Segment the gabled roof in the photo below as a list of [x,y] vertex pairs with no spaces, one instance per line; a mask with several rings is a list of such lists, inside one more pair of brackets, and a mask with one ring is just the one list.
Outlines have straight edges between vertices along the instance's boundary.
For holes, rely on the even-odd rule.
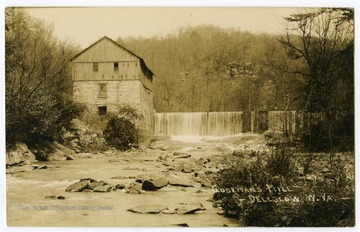
[[95,45],[103,40],[108,40],[113,43],[120,48],[126,51],[132,55],[138,58],[140,61],[141,66],[145,74],[149,74],[152,76],[154,76],[154,74],[146,65],[144,59],[134,53],[126,48],[122,46],[110,38],[106,36],[103,37],[83,50],[72,58],[69,60],[72,61],[85,52],[91,48]]

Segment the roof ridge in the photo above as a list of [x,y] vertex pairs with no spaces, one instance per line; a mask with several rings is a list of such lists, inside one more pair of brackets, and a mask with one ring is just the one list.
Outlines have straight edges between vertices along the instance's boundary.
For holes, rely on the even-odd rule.
[[154,75],[154,73],[149,69],[145,63],[144,59],[141,57],[135,54],[135,53],[121,45],[114,40],[109,37],[108,38],[105,34],[104,36],[95,42],[91,44],[91,45],[84,49],[72,58],[69,60],[72,61],[88,50],[95,45],[101,41],[105,39],[109,40],[110,41],[116,45],[129,53],[134,56],[138,58],[142,62],[143,62],[147,70],[150,71],[151,75]]

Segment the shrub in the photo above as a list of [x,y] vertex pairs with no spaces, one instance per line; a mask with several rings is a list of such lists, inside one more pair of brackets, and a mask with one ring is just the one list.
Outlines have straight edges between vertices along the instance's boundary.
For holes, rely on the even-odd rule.
[[132,145],[137,144],[138,140],[137,133],[134,123],[124,117],[121,117],[113,116],[108,122],[104,131],[103,132],[104,137],[106,142],[110,145],[120,150],[125,150],[130,149]]
[[[301,163],[300,166],[310,165],[306,159],[299,159],[294,152],[291,154],[291,149],[283,148],[260,153],[260,151],[257,156],[252,162],[246,162],[246,157],[238,157],[230,155],[225,156],[225,163],[228,164],[227,168],[220,170],[214,182],[218,191],[214,192],[213,201],[220,204],[226,215],[237,217],[241,225],[270,227],[279,226],[354,226],[354,212],[355,208],[354,199],[354,183],[352,179],[347,178],[344,169],[344,154],[325,154],[317,156],[314,160],[310,175],[308,176],[301,176],[295,169],[295,158]],[[300,201],[294,202],[251,202],[249,195],[263,197],[264,199],[277,197],[290,196],[297,196]],[[273,191],[273,192],[266,191],[267,186],[280,187],[289,187],[293,191],[289,193]],[[317,197],[328,196],[332,196],[328,203],[327,200],[312,201],[307,200],[310,194],[316,194]],[[330,170],[322,173],[325,166]],[[232,188],[238,191],[227,191]],[[241,201],[238,199],[246,199]],[[258,189],[262,191],[255,191]]]
[[334,117],[326,117],[322,120],[315,122],[310,122],[309,124],[301,134],[300,132],[300,141],[303,145],[305,150],[312,152],[329,151],[354,151],[354,114],[350,112],[342,116]]
[[105,140],[109,145],[113,146],[118,149],[122,150],[126,150],[134,146],[137,146],[139,139],[139,135],[141,131],[135,126],[137,120],[141,119],[142,117],[135,108],[125,104],[119,110],[118,115],[110,115],[110,119],[107,123],[103,133]]

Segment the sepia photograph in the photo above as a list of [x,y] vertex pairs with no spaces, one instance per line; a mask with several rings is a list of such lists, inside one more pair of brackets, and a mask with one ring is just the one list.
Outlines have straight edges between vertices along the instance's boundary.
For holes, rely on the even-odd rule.
[[151,6],[45,6],[6,6],[4,10],[5,78],[5,107],[6,185],[6,223],[8,227],[257,227],[355,227],[355,46],[354,7],[337,6],[331,7],[291,7]]

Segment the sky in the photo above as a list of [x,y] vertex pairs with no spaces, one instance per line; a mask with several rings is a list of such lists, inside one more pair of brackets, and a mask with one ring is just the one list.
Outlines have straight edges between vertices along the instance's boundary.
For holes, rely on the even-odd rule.
[[233,28],[243,30],[247,30],[256,33],[280,33],[284,32],[284,22],[283,17],[287,16],[299,10],[299,8],[269,8],[223,7],[83,7],[81,8],[70,7],[66,8],[27,8],[25,9],[31,16],[42,19],[54,26],[54,33],[61,40],[65,39],[84,48],[96,41],[102,37],[107,36],[114,39],[120,37],[124,38],[130,36],[139,37],[165,36],[170,33],[176,33],[179,28],[183,27],[200,25],[205,24],[211,24],[225,28]]

